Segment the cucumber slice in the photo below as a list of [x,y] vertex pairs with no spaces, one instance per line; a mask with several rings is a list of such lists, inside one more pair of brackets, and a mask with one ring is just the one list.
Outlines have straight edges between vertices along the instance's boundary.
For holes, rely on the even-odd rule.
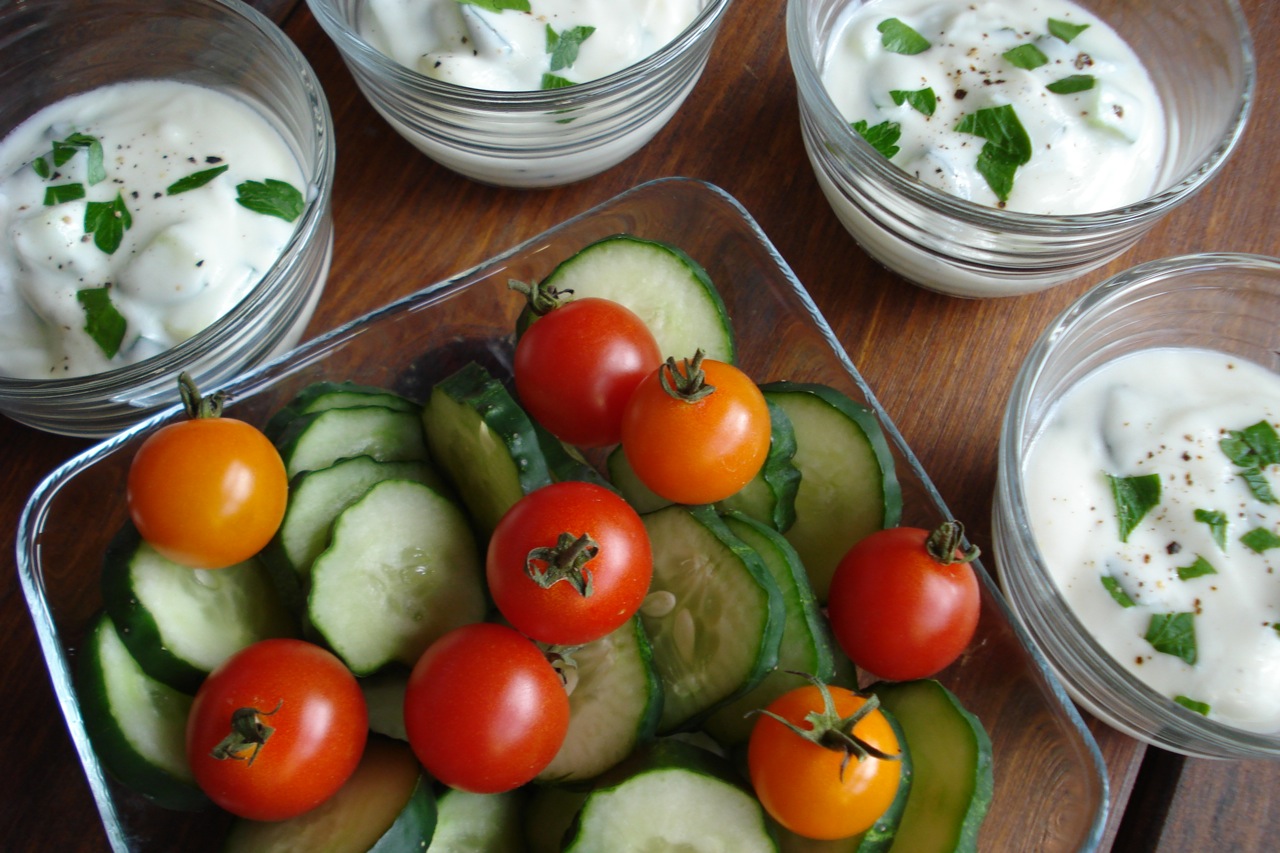
[[738,512],[730,512],[723,517],[730,531],[759,554],[779,590],[785,605],[785,622],[779,648],[777,665],[755,688],[712,714],[702,727],[726,748],[746,743],[755,720],[748,712],[766,707],[771,701],[790,689],[810,682],[795,673],[810,675],[828,684],[835,675],[835,661],[830,633],[814,598],[804,567],[795,551],[781,534],[769,526]]
[[477,363],[471,362],[434,387],[422,415],[429,447],[439,469],[452,484],[474,519],[481,534],[486,539],[507,509],[524,495],[551,482],[551,477],[537,434],[530,419],[502,384]]
[[190,771],[185,752],[185,729],[193,698],[149,677],[131,656],[109,617],[101,613],[92,623],[77,663],[77,686],[86,732],[106,771],[126,785],[165,808],[195,810],[209,805]]
[[358,682],[365,699],[370,731],[388,737],[407,742],[408,737],[404,721],[404,699],[407,687],[408,671],[396,670],[360,678]]
[[424,849],[433,836],[437,822],[436,802],[430,786],[408,745],[374,736],[368,739],[361,761],[347,782],[329,799],[314,809],[294,818],[278,822],[259,822],[237,819],[230,830],[224,847],[229,853],[291,853],[297,851],[323,850],[327,853],[396,853]]
[[557,482],[570,481],[580,481],[589,482],[617,492],[612,483],[589,463],[576,448],[563,442],[535,421],[530,419],[539,440],[541,449],[552,480]]
[[570,685],[570,722],[565,742],[551,763],[538,777],[539,781],[569,782],[593,778],[625,758],[640,742],[654,736],[661,714],[662,702],[661,686],[653,670],[650,644],[638,618],[634,618],[604,637],[576,649],[563,667]]
[[802,475],[796,495],[796,519],[785,534],[802,558],[818,601],[825,604],[831,578],[840,559],[854,543],[873,531],[900,523],[902,498],[893,457],[874,412],[826,384],[782,382],[760,386],[767,400],[781,407],[791,419],[796,441],[795,465]]
[[454,503],[421,483],[403,480],[387,480],[374,485],[365,495],[339,514],[334,524],[332,543],[314,562],[307,611],[314,628],[357,675],[368,675],[395,661],[411,667],[429,644],[450,629],[485,618],[486,602],[483,568],[474,535],[464,514]]
[[903,734],[912,765],[912,785],[893,840],[893,848],[927,853],[934,851],[977,851],[979,830],[989,807],[993,791],[992,744],[980,721],[941,683],[932,679],[895,683],[879,682],[869,689],[879,697],[883,708],[897,720]]
[[364,455],[381,461],[428,460],[428,456],[419,415],[411,411],[401,411],[383,406],[360,406],[349,408],[335,408],[298,416],[289,422],[276,442],[291,479],[304,472],[329,467],[340,459]]
[[563,849],[565,836],[590,792],[590,787],[585,785],[571,785],[539,784],[531,787],[523,811],[522,822],[527,853],[559,853]]
[[459,853],[464,850],[473,853],[523,853],[524,848],[520,821],[525,791],[521,789],[493,794],[479,794],[456,789],[447,789],[437,800],[439,815],[435,833],[426,853]]
[[733,363],[736,357],[736,347],[730,319],[725,304],[705,270],[700,264],[675,246],[626,234],[617,234],[592,243],[561,263],[544,279],[543,284],[561,292],[571,291],[574,297],[601,297],[621,303],[641,317],[655,337],[663,357],[691,358],[700,347],[708,358]]
[[675,850],[702,853],[777,851],[762,809],[755,797],[740,783],[728,761],[684,741],[667,739],[653,742],[590,793],[574,821],[565,850],[580,853],[625,853],[661,850]]
[[757,553],[734,536],[711,507],[671,506],[642,516],[653,546],[654,568],[650,591],[639,613],[652,646],[654,667],[663,686],[663,712],[658,731],[667,732],[697,723],[707,712],[754,687],[775,666],[785,616],[783,598]]
[[218,570],[193,569],[170,561],[145,542],[131,524],[125,524],[107,547],[101,577],[104,606],[133,657],[152,678],[193,695],[207,674],[230,655],[259,640],[274,637],[294,636],[299,632],[295,621],[280,599],[265,567],[256,559]]
[[364,406],[378,406],[405,411],[416,412],[420,410],[419,404],[388,389],[345,381],[319,381],[302,389],[291,402],[270,418],[263,432],[274,440],[281,434],[290,421],[299,416],[335,408],[344,408]]

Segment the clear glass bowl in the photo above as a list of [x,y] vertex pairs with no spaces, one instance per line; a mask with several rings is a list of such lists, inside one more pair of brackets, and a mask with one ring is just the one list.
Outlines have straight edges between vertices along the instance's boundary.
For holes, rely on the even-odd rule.
[[273,123],[292,148],[306,180],[307,203],[292,238],[277,261],[243,301],[211,326],[170,350],[135,364],[81,378],[56,380],[22,380],[0,376],[0,411],[29,426],[69,435],[103,437],[129,426],[177,400],[177,374],[186,369],[201,387],[215,387],[297,344],[325,284],[332,247],[331,192],[335,161],[334,136],[329,106],[309,64],[291,41],[267,18],[238,0],[167,0],[161,3],[138,0],[43,0],[37,3],[9,3],[0,8],[0,137],[47,104],[99,86],[139,79],[175,79],[226,92],[254,107]]
[[396,132],[440,165],[482,183],[519,188],[543,188],[585,179],[623,161],[644,146],[673,116],[699,79],[731,0],[704,0],[696,18],[678,37],[651,56],[623,70],[594,81],[550,91],[496,92],[469,88],[432,79],[389,58],[360,37],[359,20],[367,0],[307,0],[314,16],[337,46],[363,95]]
[[[904,493],[903,523],[932,527],[950,516],[940,497],[804,289],[753,220],[736,201],[711,185],[686,179],[667,179],[642,185],[464,273],[431,286],[305,344],[286,357],[228,384],[228,413],[261,424],[304,386],[323,377],[387,386],[421,400],[434,381],[474,358],[506,378],[520,302],[508,289],[508,280],[540,280],[561,260],[592,241],[621,231],[673,243],[704,264],[725,300],[739,341],[742,368],[759,381],[784,379],[824,381],[865,402],[877,413],[893,448]],[[979,840],[984,850],[1076,851],[1098,845],[1108,808],[1108,780],[1098,747],[1059,685],[1009,613],[1002,597],[981,566],[982,620],[971,648],[940,677],[987,726],[992,740],[996,792]],[[87,623],[101,604],[96,578],[105,543],[125,518],[124,477],[130,457],[147,434],[181,415],[172,409],[78,456],[53,473],[33,494],[21,520],[16,544],[19,571],[51,676],[112,842],[118,850],[206,849],[216,844],[216,817],[166,814],[110,781],[88,743],[70,673]]]
[[1090,713],[1124,733],[1165,749],[1198,757],[1227,758],[1280,757],[1280,733],[1260,734],[1224,725],[1185,708],[1149,688],[1097,644],[1070,609],[1049,572],[1031,529],[1022,474],[1024,456],[1045,424],[1047,415],[1066,390],[1102,364],[1135,351],[1157,347],[1205,348],[1236,355],[1280,373],[1280,259],[1238,254],[1200,254],[1158,260],[1133,267],[1090,290],[1051,324],[1030,351],[1014,383],[1002,428],[993,515],[993,545],[1000,579],[1011,608],[1072,695]]
[[1078,4],[1108,22],[1130,45],[1147,66],[1165,110],[1170,144],[1154,194],[1134,204],[1098,213],[1057,216],[1020,213],[971,203],[926,185],[880,156],[842,117],[823,86],[821,75],[827,46],[841,11],[863,0],[787,0],[787,36],[789,55],[797,83],[802,132],[808,156],[825,196],[845,228],[873,258],[915,284],[950,295],[970,297],[1008,296],[1036,291],[1076,278],[1121,254],[1168,213],[1198,192],[1218,173],[1242,135],[1250,110],[1255,84],[1255,63],[1247,23],[1236,0],[1170,3],[1166,0],[1077,0]]

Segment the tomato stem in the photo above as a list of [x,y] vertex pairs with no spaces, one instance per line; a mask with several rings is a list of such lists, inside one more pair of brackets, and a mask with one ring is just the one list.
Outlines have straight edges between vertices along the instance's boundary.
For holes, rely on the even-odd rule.
[[586,570],[586,564],[599,553],[599,544],[588,534],[582,534],[579,538],[568,532],[562,532],[555,546],[534,548],[530,551],[526,559],[526,574],[544,589],[559,581],[566,581],[582,596],[589,597],[593,590],[591,575]]
[[233,712],[231,718],[231,732],[210,751],[213,758],[220,760],[247,760],[240,753],[252,747],[246,763],[251,766],[258,754],[273,733],[274,728],[263,723],[258,717],[274,715],[284,703],[282,699],[272,711],[264,711],[251,707],[240,708]]
[[715,386],[706,383],[706,374],[701,367],[705,352],[699,348],[691,359],[682,359],[683,371],[673,356],[669,357],[659,369],[659,380],[662,387],[673,398],[691,403],[697,402],[715,391]]
[[226,397],[225,392],[219,391],[208,397],[202,397],[194,380],[187,371],[183,371],[178,378],[179,393],[187,415],[190,419],[217,418],[221,416]]
[[926,550],[935,561],[943,565],[949,565],[957,562],[968,563],[976,559],[980,554],[979,547],[972,545],[964,548],[964,528],[961,522],[953,520],[944,522],[929,534],[926,540]]
[[572,293],[572,289],[561,291],[540,282],[525,282],[511,278],[508,282],[509,289],[517,291],[526,297],[530,310],[537,316],[541,317],[563,304]]

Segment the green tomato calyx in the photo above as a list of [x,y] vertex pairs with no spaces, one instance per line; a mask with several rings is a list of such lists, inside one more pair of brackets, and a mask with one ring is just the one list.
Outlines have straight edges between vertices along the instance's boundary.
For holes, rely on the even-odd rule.
[[[260,716],[270,716],[276,713],[284,703],[282,699],[271,711],[264,711],[251,707],[239,708],[231,715],[231,732],[210,751],[213,758],[220,760],[246,760],[248,765],[252,764],[273,733],[275,729],[261,721]],[[252,750],[247,757],[243,753],[247,750]]]
[[925,546],[931,558],[941,565],[974,562],[980,554],[980,549],[975,545],[965,545],[963,524],[958,521],[950,520],[944,522],[927,536]]
[[560,290],[541,282],[525,282],[511,278],[508,282],[508,289],[517,291],[525,296],[530,310],[534,315],[539,317],[544,316],[568,301],[572,294],[572,290]]
[[187,415],[190,419],[215,418],[221,417],[224,404],[227,396],[225,392],[219,391],[208,397],[202,397],[194,380],[185,370],[178,378],[179,393]]
[[599,544],[587,533],[577,537],[570,533],[562,532],[554,546],[536,548],[530,551],[526,559],[525,573],[542,588],[546,589],[558,581],[567,581],[582,597],[589,597],[593,590],[591,574],[586,571],[587,564],[599,553]]
[[699,348],[691,359],[684,359],[678,364],[674,357],[669,357],[659,369],[659,381],[664,391],[674,398],[690,403],[695,403],[716,391],[714,386],[707,383],[705,373],[701,366],[705,355],[703,350]]

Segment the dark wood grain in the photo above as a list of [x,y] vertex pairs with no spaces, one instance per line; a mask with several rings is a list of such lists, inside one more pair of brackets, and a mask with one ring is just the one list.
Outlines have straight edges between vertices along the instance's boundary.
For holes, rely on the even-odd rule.
[[[1251,124],[1234,159],[1207,190],[1174,213],[1126,256],[1072,284],[1042,294],[996,301],[955,300],[918,289],[879,269],[845,234],[820,195],[801,146],[793,81],[785,49],[783,1],[740,0],[731,8],[706,73],[680,114],[644,150],[618,167],[580,184],[546,191],[516,191],[487,187],[462,179],[434,165],[394,134],[362,100],[331,44],[303,5],[280,0],[258,3],[281,22],[312,62],[329,97],[338,128],[339,163],[335,191],[336,246],[330,282],[308,333],[314,334],[485,259],[644,180],[673,175],[702,178],[728,190],[752,213],[812,295],[957,517],[964,519],[974,540],[988,552],[999,421],[1020,358],[1052,317],[1089,286],[1135,262],[1184,252],[1223,250],[1280,254],[1278,213],[1280,108],[1274,89],[1280,78],[1280,8],[1271,0],[1243,0],[1258,50],[1259,89]],[[101,851],[107,846],[88,788],[61,720],[13,567],[14,530],[25,499],[43,476],[87,443],[35,432],[0,419],[0,545],[10,570],[0,578],[0,694],[7,703],[1,740],[7,765],[0,782],[0,846],[15,850]],[[1110,771],[1112,808],[1105,845],[1121,850],[1266,849],[1280,837],[1280,811],[1271,807],[1271,792],[1280,786],[1280,762],[1194,762],[1151,750],[1096,722],[1090,724]]]

